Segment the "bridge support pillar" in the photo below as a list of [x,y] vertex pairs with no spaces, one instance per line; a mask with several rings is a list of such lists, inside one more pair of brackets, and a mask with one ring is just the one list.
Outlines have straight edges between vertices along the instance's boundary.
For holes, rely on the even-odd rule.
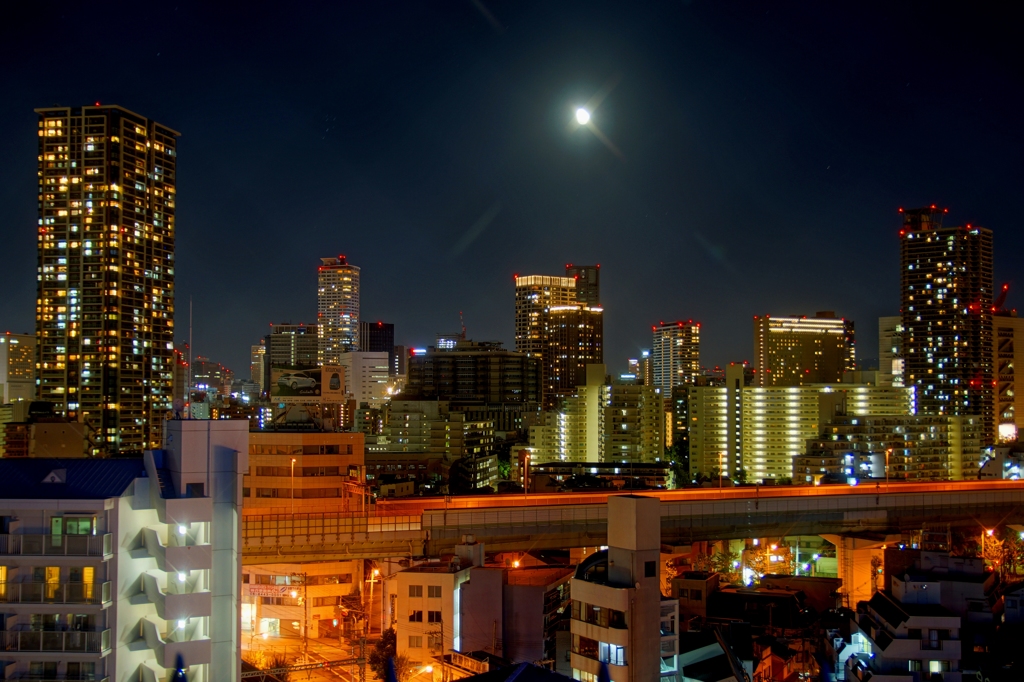
[[881,578],[871,560],[877,558],[879,562],[883,559],[883,547],[885,540],[868,539],[844,535],[821,535],[822,538],[835,545],[837,554],[838,577],[842,580],[843,605],[854,610],[858,602],[870,600],[876,590],[884,587],[879,584]]

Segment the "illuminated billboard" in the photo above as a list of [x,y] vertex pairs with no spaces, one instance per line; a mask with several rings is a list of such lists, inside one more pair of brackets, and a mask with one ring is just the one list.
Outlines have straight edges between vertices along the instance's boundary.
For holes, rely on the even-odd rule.
[[270,394],[272,399],[284,402],[340,402],[344,400],[345,392],[344,367],[338,366],[308,367],[281,366],[272,365],[271,370]]

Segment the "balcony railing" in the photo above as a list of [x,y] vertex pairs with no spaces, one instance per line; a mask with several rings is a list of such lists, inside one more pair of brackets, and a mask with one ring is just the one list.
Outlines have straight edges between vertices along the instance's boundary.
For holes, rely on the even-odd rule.
[[928,640],[922,639],[920,642],[920,646],[921,650],[930,650],[937,651],[943,649],[943,640]]
[[110,650],[110,629],[100,631],[0,631],[0,642],[3,651],[32,652],[63,652],[100,653]]
[[0,555],[59,556],[108,556],[112,554],[113,539],[111,534],[99,535],[62,535],[0,534]]
[[14,582],[0,583],[0,603],[17,604],[106,604],[111,602],[111,582],[101,583],[20,583]]

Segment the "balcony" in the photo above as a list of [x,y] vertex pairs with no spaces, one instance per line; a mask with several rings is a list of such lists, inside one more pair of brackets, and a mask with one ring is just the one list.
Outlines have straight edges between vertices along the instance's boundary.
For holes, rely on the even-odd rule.
[[212,593],[198,589],[199,575],[192,575],[186,582],[179,582],[169,578],[166,589],[161,588],[159,580],[156,576],[145,572],[142,576],[144,591],[147,597],[156,607],[158,616],[164,620],[173,621],[195,617],[209,617],[212,612]]
[[0,555],[45,556],[112,556],[113,538],[112,534],[99,535],[40,535],[26,534],[20,535],[0,534]]
[[110,650],[110,629],[99,631],[0,631],[0,642],[4,651],[13,652],[46,652],[103,653]]
[[187,665],[208,664],[212,659],[212,643],[210,639],[200,634],[200,625],[198,620],[189,624],[183,629],[177,629],[162,634],[157,630],[157,625],[148,619],[144,619],[142,625],[144,638],[148,647],[153,650],[158,664],[165,668],[172,668],[180,655]]
[[[165,544],[156,529],[150,528],[144,528],[144,544],[149,554],[156,559],[159,569],[168,572],[186,572],[194,570],[203,570],[212,568],[212,546],[208,544]],[[190,539],[186,535],[186,542]]]
[[13,604],[62,604],[103,605],[111,603],[111,581],[101,583],[62,583],[58,584],[46,583],[12,582],[0,583],[0,603]]

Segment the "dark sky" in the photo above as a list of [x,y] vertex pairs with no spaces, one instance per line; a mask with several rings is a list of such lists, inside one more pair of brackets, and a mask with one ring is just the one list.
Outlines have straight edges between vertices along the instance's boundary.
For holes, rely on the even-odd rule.
[[[140,3],[21,3],[0,22],[0,228],[4,237],[0,329],[32,330],[35,294],[35,107],[101,102],[125,106],[180,131],[177,225],[177,328],[186,337],[189,296],[194,299],[195,349],[246,374],[249,348],[276,321],[314,321],[317,258],[342,253],[362,268],[363,318],[395,322],[397,343],[428,345],[437,331],[456,331],[463,310],[470,338],[513,341],[513,274],[560,274],[565,262],[601,263],[607,363],[616,372],[649,341],[651,323],[689,317],[703,322],[703,362],[707,365],[751,357],[752,315],[802,313],[828,308],[857,321],[860,357],[877,357],[877,316],[898,312],[898,206],[948,205],[950,221],[986,225],[995,231],[996,282],[1013,281],[1010,303],[1024,302],[1019,214],[1022,187],[1024,82],[1017,19],[988,3],[889,3],[693,2],[637,3],[499,1],[274,3],[230,5],[171,1]],[[574,108],[613,84],[592,118],[621,154],[572,122]]]

